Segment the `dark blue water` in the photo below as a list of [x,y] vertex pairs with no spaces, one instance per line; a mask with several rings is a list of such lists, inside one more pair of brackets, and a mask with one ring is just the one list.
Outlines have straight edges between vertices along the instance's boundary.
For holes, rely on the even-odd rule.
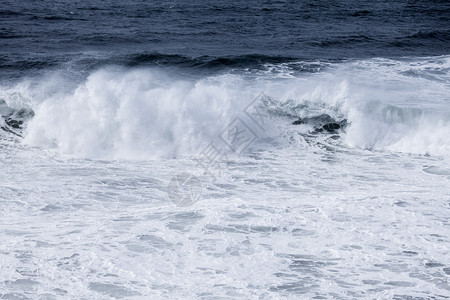
[[177,65],[197,68],[254,67],[266,62],[274,63],[292,60],[311,60],[318,59],[335,60],[377,57],[431,56],[448,54],[450,47],[450,1],[254,1],[206,1],[202,0],[157,2],[132,0],[128,1],[19,1],[8,0],[0,2],[0,73],[1,77],[25,75],[34,70],[58,67],[64,64],[83,69],[94,68],[104,64],[139,65]]

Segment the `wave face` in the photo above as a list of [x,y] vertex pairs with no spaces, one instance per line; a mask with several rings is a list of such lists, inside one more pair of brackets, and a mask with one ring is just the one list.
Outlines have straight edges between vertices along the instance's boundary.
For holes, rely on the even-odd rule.
[[[53,149],[78,157],[105,159],[139,159],[187,157],[197,154],[211,142],[220,142],[220,135],[235,118],[240,118],[258,138],[252,147],[263,148],[314,145],[316,140],[332,136],[341,146],[375,150],[437,155],[448,155],[450,151],[450,111],[448,107],[450,57],[396,61],[385,59],[376,59],[333,64],[317,62],[320,72],[297,72],[299,62],[267,64],[257,70],[240,72],[231,72],[207,76],[183,76],[156,68],[108,67],[92,72],[87,78],[75,83],[68,80],[62,81],[55,75],[10,86],[3,90],[2,98],[11,106],[26,105],[34,109],[35,116],[27,113],[23,143],[32,146]],[[244,112],[250,104],[270,116],[263,128],[251,120]],[[322,130],[332,123],[340,125],[338,130]]]

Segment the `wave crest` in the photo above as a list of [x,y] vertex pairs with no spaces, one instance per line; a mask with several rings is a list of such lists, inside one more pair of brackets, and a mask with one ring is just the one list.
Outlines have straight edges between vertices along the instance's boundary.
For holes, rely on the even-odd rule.
[[[237,117],[246,116],[242,113],[256,95],[262,93],[259,101],[266,114],[272,116],[264,128],[252,127],[259,137],[255,147],[268,148],[302,144],[306,141],[331,133],[334,138],[341,137],[338,144],[366,149],[396,151],[419,154],[450,155],[450,113],[436,109],[448,90],[445,85],[447,78],[434,70],[440,66],[433,63],[433,74],[441,76],[439,81],[429,76],[412,77],[404,72],[408,69],[406,63],[395,68],[396,73],[384,73],[386,77],[396,79],[395,90],[391,90],[390,81],[382,92],[372,88],[382,85],[382,81],[373,82],[372,78],[385,68],[392,70],[392,63],[374,61],[364,64],[357,62],[356,68],[366,68],[371,71],[355,81],[346,72],[354,73],[355,66],[347,64],[340,70],[313,75],[305,75],[292,78],[277,78],[272,74],[253,77],[246,74],[229,74],[181,79],[170,72],[166,73],[158,69],[140,69],[106,68],[95,72],[75,88],[68,83],[69,89],[53,87],[60,91],[34,100],[36,116],[29,122],[23,142],[36,147],[51,148],[79,157],[110,159],[129,159],[170,158],[197,155],[206,145],[215,140],[228,124]],[[428,105],[402,105],[407,99],[424,95],[434,95],[434,99],[427,99]],[[398,101],[379,101],[386,96],[404,96]],[[39,84],[28,87],[36,90],[29,95],[41,95]],[[435,85],[434,94],[427,92],[431,81]],[[448,62],[445,57],[439,70],[447,68]],[[409,92],[416,83],[424,85],[413,91]],[[427,66],[424,61],[422,68]]]
[[122,70],[103,70],[90,75],[86,82],[73,92],[61,97],[53,97],[44,101],[36,111],[36,117],[30,122],[25,140],[28,145],[58,148],[62,152],[84,157],[104,158],[135,159],[158,157],[174,157],[195,153],[202,143],[213,137],[220,125],[228,122],[229,100],[228,92],[218,83],[177,81],[156,72],[137,70],[126,72]]

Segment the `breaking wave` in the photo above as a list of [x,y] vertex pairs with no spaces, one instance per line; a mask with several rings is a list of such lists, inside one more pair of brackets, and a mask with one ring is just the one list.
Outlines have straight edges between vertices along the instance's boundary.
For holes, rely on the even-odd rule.
[[[33,84],[19,84],[2,88],[0,124],[4,135],[12,134],[18,137],[23,136],[23,143],[34,147],[49,148],[78,157],[118,159],[132,159],[171,158],[195,155],[211,142],[217,140],[228,125],[238,118],[259,138],[254,147],[266,148],[275,145],[292,144],[292,139],[285,136],[294,135],[304,140],[320,135],[336,135],[344,146],[419,154],[450,155],[450,112],[437,109],[435,103],[444,103],[448,94],[447,79],[448,58],[444,58],[434,64],[443,70],[440,80],[436,80],[436,69],[431,68],[433,77],[422,76],[422,71],[430,69],[429,63],[418,70],[418,63],[409,64],[417,76],[411,77],[402,63],[388,80],[400,81],[393,91],[388,84],[383,86],[384,92],[370,78],[382,71],[383,65],[392,69],[393,62],[378,62],[374,71],[374,61],[342,65],[333,71],[287,78],[274,78],[272,74],[253,76],[230,74],[207,76],[200,79],[179,77],[156,68],[134,68],[113,67],[100,69],[75,85],[62,82],[51,83],[49,78]],[[407,92],[412,84],[420,91],[415,96],[429,95],[420,87],[429,86],[430,81],[439,86],[434,105],[426,106],[426,98],[416,102]],[[263,127],[256,123],[247,112],[249,108],[264,112],[267,119]],[[358,68],[364,70],[356,81],[351,75]],[[406,95],[403,99],[384,101],[387,95],[394,98]]]

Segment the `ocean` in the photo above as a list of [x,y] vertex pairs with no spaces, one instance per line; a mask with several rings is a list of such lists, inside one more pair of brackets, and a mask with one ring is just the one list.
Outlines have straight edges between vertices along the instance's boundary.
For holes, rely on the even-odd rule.
[[69,1],[4,1],[0,3],[0,164],[0,299],[450,299],[450,1],[293,1],[145,0]]

